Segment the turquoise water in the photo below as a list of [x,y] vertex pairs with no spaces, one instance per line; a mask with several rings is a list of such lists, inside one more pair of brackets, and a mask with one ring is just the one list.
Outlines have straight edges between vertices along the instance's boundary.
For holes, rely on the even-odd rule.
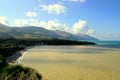
[[97,45],[98,46],[104,47],[115,48],[120,48],[120,41],[94,41]]

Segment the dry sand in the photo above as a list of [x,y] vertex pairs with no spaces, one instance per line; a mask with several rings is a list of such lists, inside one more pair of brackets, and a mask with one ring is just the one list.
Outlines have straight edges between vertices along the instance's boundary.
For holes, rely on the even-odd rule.
[[22,59],[22,64],[25,66],[32,67],[39,71],[43,76],[44,79],[42,80],[120,80],[120,49],[104,48],[100,47],[84,46],[39,46],[41,47],[36,47],[28,50],[25,55],[23,61]]

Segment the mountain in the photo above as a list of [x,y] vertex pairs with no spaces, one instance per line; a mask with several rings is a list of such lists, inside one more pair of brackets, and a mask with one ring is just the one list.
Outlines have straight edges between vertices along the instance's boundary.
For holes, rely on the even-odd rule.
[[17,32],[13,27],[8,26],[1,24],[0,25],[0,37],[5,38],[10,38],[15,37],[15,39],[18,35],[18,37],[22,37],[23,36],[22,33]]
[[74,34],[63,31],[55,30],[57,31],[48,30],[44,28],[40,27],[31,26],[21,27],[11,27],[1,24],[0,25],[0,37],[4,38],[8,38],[12,37],[17,38],[41,38],[39,39],[48,38],[57,38],[61,39],[74,40],[97,40],[97,39],[88,35],[84,34]]
[[[38,38],[39,36],[39,38],[46,37],[54,37],[54,38],[58,37],[57,33],[56,35],[54,31],[52,31],[45,29],[41,27],[27,26],[29,27],[15,27],[14,29],[18,32],[26,34],[32,37],[34,37]],[[59,35],[59,37],[60,37],[60,36]]]
[[7,32],[11,30],[11,28],[7,26],[0,23],[0,32]]
[[58,30],[54,32],[59,35],[60,36],[62,36],[60,37],[64,39],[75,40],[99,40],[95,38],[85,34],[79,34],[81,33],[77,34],[74,34],[63,31],[61,31]]

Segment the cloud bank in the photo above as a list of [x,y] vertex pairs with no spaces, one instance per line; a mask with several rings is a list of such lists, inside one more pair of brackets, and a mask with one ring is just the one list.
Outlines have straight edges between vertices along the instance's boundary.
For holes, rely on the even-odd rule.
[[5,25],[9,25],[8,20],[9,19],[5,16],[1,16],[0,19],[0,23],[1,23]]
[[38,26],[38,20],[34,19],[15,19],[14,21],[16,26],[18,27],[31,26]]
[[87,22],[83,20],[79,20],[79,21],[74,23],[73,27],[74,33],[86,33],[86,32],[89,28],[87,26]]
[[16,25],[20,27],[23,26],[21,27],[26,26],[34,26],[41,27],[51,30],[58,30],[67,32],[75,34],[81,33],[91,35],[94,33],[94,30],[91,29],[87,26],[87,22],[84,20],[80,20],[77,22],[75,22],[71,28],[69,27],[65,24],[63,24],[59,22],[56,20],[43,21],[39,21],[35,19],[16,19],[15,22]]
[[66,24],[62,24],[55,20],[51,20],[47,22],[43,21],[42,20],[39,24],[39,26],[41,26],[45,28],[50,30],[54,30],[67,31],[68,30],[68,26],[67,28]]

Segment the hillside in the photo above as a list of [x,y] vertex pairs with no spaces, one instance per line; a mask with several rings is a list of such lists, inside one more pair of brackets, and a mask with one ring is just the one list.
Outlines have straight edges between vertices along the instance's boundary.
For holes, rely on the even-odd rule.
[[44,28],[40,27],[31,26],[21,27],[12,27],[6,26],[2,24],[0,24],[0,37],[4,38],[8,38],[12,37],[17,38],[37,38],[41,39],[48,38],[57,38],[61,39],[74,40],[97,40],[97,39],[88,35],[84,34],[74,34],[62,31],[57,30],[55,31],[48,30]]
[[22,65],[9,65],[6,61],[4,57],[0,55],[0,80],[41,80],[42,76],[35,70],[31,68],[20,66]]

